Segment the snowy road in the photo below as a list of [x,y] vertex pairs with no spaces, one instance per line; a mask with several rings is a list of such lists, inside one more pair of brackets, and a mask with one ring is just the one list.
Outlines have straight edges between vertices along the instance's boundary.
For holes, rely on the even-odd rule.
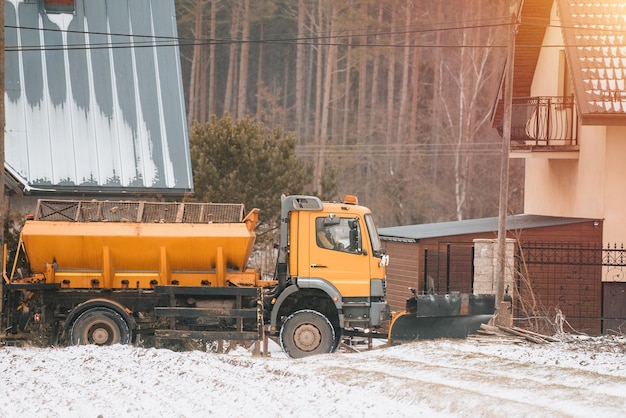
[[227,355],[198,352],[176,352],[127,346],[99,347],[90,346],[49,349],[0,347],[0,416],[93,417],[186,417],[209,416],[240,417],[297,417],[345,416],[358,417],[471,416],[586,417],[590,416],[621,417],[626,413],[626,338],[607,338],[541,345],[531,343],[515,344],[496,339],[492,341],[456,340],[425,341],[359,353],[338,353],[293,360],[276,351],[270,358],[256,358],[241,347]]

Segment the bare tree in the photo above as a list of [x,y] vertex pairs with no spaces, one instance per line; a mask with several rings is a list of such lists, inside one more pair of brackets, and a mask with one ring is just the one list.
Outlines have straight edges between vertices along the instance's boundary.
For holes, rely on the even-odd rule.
[[404,51],[403,55],[402,78],[400,93],[399,115],[397,125],[397,138],[401,138],[405,137],[404,126],[405,121],[408,112],[407,107],[408,107],[409,87],[410,58],[412,50],[410,46],[412,36],[410,30],[412,23],[412,12],[413,6],[411,0],[406,0],[405,9],[405,28]]
[[[467,206],[467,189],[470,182],[470,171],[472,156],[471,149],[477,135],[490,120],[489,112],[477,112],[486,108],[480,100],[485,97],[495,98],[487,93],[490,85],[493,94],[495,84],[491,81],[496,77],[497,66],[491,65],[494,57],[493,49],[485,46],[494,45],[499,33],[493,28],[477,28],[473,27],[460,30],[456,39],[459,44],[458,54],[447,54],[441,60],[442,76],[446,81],[440,84],[438,94],[441,100],[443,114],[446,124],[448,141],[452,146],[454,158],[453,170],[454,176],[455,213],[458,220],[464,219]],[[464,21],[469,21],[473,18],[480,20],[480,7],[464,4]]]
[[[387,99],[386,136],[387,134],[386,140],[387,144],[391,144],[393,135],[395,103],[395,68],[396,64],[395,59],[395,48],[389,48],[387,59]],[[397,23],[397,6],[395,2],[392,2],[391,7],[391,28],[395,28]],[[395,34],[392,30],[389,36],[389,43],[392,47],[395,42]],[[390,171],[393,172],[393,167],[390,165]]]
[[[215,42],[211,42],[209,49],[209,53],[210,57],[209,62],[208,96],[208,116],[216,114],[215,105],[216,74],[216,47]],[[215,41],[217,30],[217,0],[210,0],[211,5],[210,12],[210,39]]]
[[411,110],[409,120],[410,128],[409,133],[409,137],[414,140],[416,139],[418,122],[419,121],[418,114],[420,83],[420,64],[422,55],[421,52],[420,42],[421,38],[419,33],[415,32],[413,36],[413,43],[417,46],[411,49],[412,57],[412,68],[411,75],[412,73],[411,84]]
[[296,48],[296,63],[295,86],[295,113],[296,129],[300,137],[304,131],[304,125],[305,93],[306,85],[305,81],[306,65],[306,47],[304,40],[307,32],[306,19],[308,13],[306,9],[306,0],[298,0],[297,23],[297,28],[299,41]]
[[[193,32],[198,39],[211,39],[210,46],[200,49],[181,46],[190,63],[182,65],[187,77],[189,121],[228,111],[238,118],[252,112],[258,120],[298,132],[298,154],[308,159],[315,171],[310,188],[323,195],[325,178],[334,168],[338,176],[338,193],[358,192],[368,197],[365,202],[380,214],[383,224],[414,221],[425,222],[473,216],[494,216],[497,206],[490,213],[490,180],[483,180],[490,172],[487,160],[473,151],[479,142],[494,141],[487,118],[498,78],[493,76],[502,68],[495,53],[496,26],[482,23],[499,16],[498,6],[483,0],[453,0],[447,3],[422,0],[301,0],[289,2],[270,0],[179,0],[177,9],[186,4],[186,33]],[[200,1],[206,4],[201,13],[194,11]],[[345,145],[328,152],[329,146]],[[245,41],[259,39],[258,43]]]
[[[358,96],[357,109],[356,130],[358,139],[359,142],[364,135],[365,127],[367,104],[367,83],[368,61],[369,54],[367,54],[365,48],[360,48],[358,56],[358,77],[357,92]],[[368,4],[362,4],[362,15],[364,18],[368,18]],[[365,47],[368,42],[368,36],[360,36],[360,44]]]
[[[333,42],[326,46],[327,50],[325,63],[326,63],[323,75],[324,83],[322,100],[319,137],[318,138],[319,151],[314,169],[314,185],[313,190],[321,195],[324,192],[321,187],[323,178],[326,159],[324,149],[328,141],[329,119],[332,94],[331,88],[333,80],[333,73],[336,67],[337,45]],[[328,34],[333,35],[337,10],[335,4],[332,3],[328,26]]]
[[[378,122],[378,119],[374,117],[379,106],[379,88],[380,66],[380,58],[379,49],[374,49],[373,52],[371,97],[369,129],[371,133]],[[383,3],[378,3],[378,12],[376,25],[377,29],[374,38],[375,45],[379,44],[381,38],[380,29],[383,25],[384,19],[384,7]]]
[[342,135],[342,144],[346,146],[348,139],[349,125],[349,116],[351,112],[350,106],[351,88],[351,78],[352,56],[352,37],[349,35],[345,63],[346,61],[345,70],[343,100],[343,107],[342,112],[343,116]]
[[235,87],[234,86],[237,68],[236,62],[237,62],[237,41],[239,32],[240,16],[240,4],[241,0],[233,0],[233,4],[231,16],[230,33],[229,62],[228,62],[227,77],[224,98],[224,113],[233,113],[234,105],[234,100],[233,96]]
[[237,111],[236,115],[238,119],[242,118],[246,116],[247,106],[248,81],[249,55],[250,21],[250,0],[243,0],[242,20],[241,25],[242,25],[240,57],[239,62],[239,75],[238,88]]
[[193,24],[191,32],[194,39],[191,58],[188,103],[188,122],[190,126],[195,121],[204,122],[204,112],[203,105],[207,92],[204,75],[207,61],[206,48],[201,41],[204,36],[205,27],[204,12],[207,2],[206,0],[194,0],[190,1],[181,2],[180,7],[187,12],[187,15],[193,17]]

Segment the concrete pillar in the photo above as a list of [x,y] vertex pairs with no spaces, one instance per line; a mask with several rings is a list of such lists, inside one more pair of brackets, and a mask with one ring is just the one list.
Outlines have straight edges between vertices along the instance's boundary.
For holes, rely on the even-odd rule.
[[[497,288],[497,239],[474,239],[474,294],[496,294]],[[505,288],[509,287],[509,294],[512,295],[514,286],[514,261],[515,239],[506,238],[505,277]]]
[[[497,294],[497,253],[498,243],[497,239],[474,239],[474,294]],[[514,292],[515,246],[515,240],[507,237],[506,244],[505,267],[504,290],[508,289],[508,294],[513,296]],[[508,309],[510,306],[508,302],[503,302],[502,306],[495,308],[498,312],[496,320],[496,325],[512,326],[512,312]]]

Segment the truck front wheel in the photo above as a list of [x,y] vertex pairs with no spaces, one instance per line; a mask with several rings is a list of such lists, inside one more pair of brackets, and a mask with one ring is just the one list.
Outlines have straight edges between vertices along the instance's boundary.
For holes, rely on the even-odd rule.
[[130,328],[124,319],[116,312],[107,308],[94,308],[86,311],[79,316],[74,323],[71,330],[71,341],[73,345],[80,345],[91,344],[100,345],[125,344],[129,343],[131,335]]
[[334,351],[335,347],[335,332],[333,327],[329,320],[319,312],[311,310],[300,310],[290,315],[285,321],[280,332],[280,340],[282,347],[286,354],[293,358],[300,358],[315,354],[330,353]]

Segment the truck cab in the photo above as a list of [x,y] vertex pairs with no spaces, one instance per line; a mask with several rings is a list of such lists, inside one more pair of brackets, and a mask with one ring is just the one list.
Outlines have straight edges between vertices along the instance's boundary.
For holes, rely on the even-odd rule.
[[380,326],[389,316],[388,307],[385,301],[385,277],[388,257],[382,253],[380,242],[372,215],[368,208],[359,205],[355,196],[348,196],[341,202],[322,202],[317,198],[309,196],[289,196],[282,201],[281,242],[277,269],[279,285],[276,297],[272,298],[271,319],[271,330],[276,331],[280,328],[280,340],[284,350],[293,358],[323,352],[330,352],[337,348],[343,335],[349,331],[367,332]]

